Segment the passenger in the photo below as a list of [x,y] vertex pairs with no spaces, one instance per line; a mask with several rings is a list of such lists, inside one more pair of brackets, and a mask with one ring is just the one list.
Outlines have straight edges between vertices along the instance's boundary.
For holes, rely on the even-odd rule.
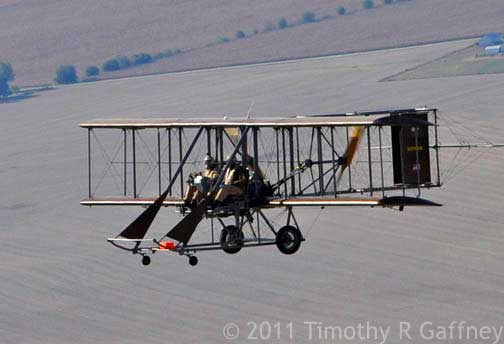
[[204,160],[205,169],[203,173],[203,176],[208,178],[212,181],[212,185],[217,179],[219,175],[219,173],[217,169],[217,163],[213,157],[207,154]]
[[204,162],[205,168],[203,172],[191,173],[187,182],[188,186],[186,193],[184,197],[184,201],[185,205],[191,208],[198,204],[201,199],[208,193],[216,181],[219,175],[217,168],[217,164],[213,157],[209,155],[206,155],[203,162]]
[[[255,162],[253,157],[249,156],[247,160],[247,170],[249,178],[248,179],[248,194],[251,195],[256,195],[256,185],[258,189],[257,191],[260,192],[261,188],[261,187],[264,183],[264,175],[258,166],[257,167],[255,166]],[[257,168],[257,182],[257,186],[256,183],[256,170]]]
[[[247,160],[247,169],[249,177],[249,181],[251,181],[255,180],[256,168],[254,158],[249,156]],[[257,167],[258,174],[257,175],[258,180],[262,183],[264,180],[264,175],[262,171],[261,171],[259,167]]]
[[229,196],[241,197],[243,196],[245,188],[247,184],[247,173],[243,167],[233,158],[230,162],[228,169],[225,174],[223,180],[223,185],[219,190],[215,198],[216,202],[224,202]]
[[[273,194],[270,184],[265,180],[265,176],[259,166],[256,167],[254,158],[249,156],[248,161],[247,168],[249,176],[248,187],[248,194],[250,198],[251,203],[261,203],[265,197],[272,196]],[[257,181],[256,178],[256,170],[257,172]]]

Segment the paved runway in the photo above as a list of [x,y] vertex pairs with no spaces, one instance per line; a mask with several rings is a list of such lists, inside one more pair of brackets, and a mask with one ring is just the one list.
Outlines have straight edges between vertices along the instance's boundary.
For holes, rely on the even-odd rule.
[[[480,159],[460,169],[441,189],[428,192],[424,196],[445,205],[435,209],[408,209],[403,213],[379,209],[342,209],[306,210],[298,212],[307,240],[295,256],[283,256],[273,247],[243,251],[233,257],[220,252],[199,254],[200,263],[195,269],[177,256],[156,256],[149,268],[141,266],[139,258],[112,248],[104,238],[115,235],[139,213],[140,208],[83,208],[78,202],[87,195],[86,132],[78,127],[78,122],[98,117],[179,116],[183,114],[245,114],[253,100],[252,116],[339,112],[428,105],[440,108],[447,123],[495,142],[503,142],[504,81],[501,74],[393,82],[377,81],[462,47],[468,42],[453,43],[318,59],[99,82],[58,88],[19,102],[0,105],[0,176],[1,180],[0,223],[0,338],[2,343],[223,343],[223,325],[233,322],[241,328],[237,342],[249,342],[248,335],[261,337],[250,322],[271,324],[273,342],[307,342],[310,338],[308,321],[327,326],[391,326],[385,343],[401,343],[399,323],[410,323],[412,342],[492,343],[497,337],[445,341],[422,338],[421,324],[428,338],[429,321],[435,326],[447,326],[453,321],[465,321],[472,326],[504,326],[504,160],[502,151],[494,150],[481,155],[472,151],[460,153]],[[164,233],[179,218],[166,209],[152,229],[154,234]],[[382,343],[380,336],[351,342]],[[454,166],[447,152],[443,172]],[[313,324],[312,343],[322,339]],[[349,336],[334,341],[349,342]]]

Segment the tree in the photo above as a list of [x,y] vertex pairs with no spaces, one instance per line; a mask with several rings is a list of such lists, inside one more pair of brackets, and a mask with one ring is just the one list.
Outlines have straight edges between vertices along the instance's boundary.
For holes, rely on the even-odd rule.
[[339,15],[343,15],[342,16],[347,14],[347,11],[345,7],[341,6],[339,7],[338,7],[337,11]]
[[134,65],[141,65],[151,63],[153,60],[152,56],[150,54],[144,53],[139,53],[132,56],[131,63]]
[[11,64],[7,63],[0,63],[0,79],[3,80],[10,81],[14,81],[15,75],[12,68]]
[[236,38],[238,39],[242,39],[246,37],[246,34],[244,32],[240,30],[241,31],[237,31],[235,35]]
[[128,57],[126,56],[120,55],[116,57],[116,58],[119,64],[119,68],[121,69],[125,69],[131,66],[131,63]]
[[363,8],[367,9],[371,9],[374,8],[374,4],[373,0],[363,0],[362,2]]
[[72,84],[78,82],[78,79],[76,69],[73,65],[62,65],[57,68],[55,81],[59,84]]
[[115,58],[113,58],[104,62],[102,67],[104,71],[110,71],[108,72],[115,71],[116,71],[120,69],[119,61]]
[[0,63],[0,99],[4,99],[7,98],[10,93],[10,88],[8,83],[14,80],[15,76],[12,67],[9,63]]
[[96,66],[88,66],[86,69],[86,76],[89,77],[94,77],[99,75],[100,71],[98,67]]
[[312,23],[316,21],[316,17],[314,13],[310,11],[305,11],[303,14],[302,18],[302,22],[305,23]]
[[165,50],[156,54],[154,57],[154,59],[161,59],[168,58],[174,55],[174,52],[172,50],[168,49],[166,50]]
[[230,42],[230,39],[228,37],[222,36],[217,39],[217,43],[221,44]]
[[0,100],[7,98],[10,92],[9,86],[7,80],[3,79],[0,79]]
[[119,55],[115,57],[104,62],[103,66],[102,66],[104,71],[117,71],[123,69],[125,69],[131,66],[131,62],[127,56]]
[[278,24],[278,29],[284,29],[288,27],[288,23],[286,19],[282,17],[283,18],[279,18],[278,21],[277,26]]
[[383,0],[383,3],[386,5],[394,3],[393,2],[393,0]]

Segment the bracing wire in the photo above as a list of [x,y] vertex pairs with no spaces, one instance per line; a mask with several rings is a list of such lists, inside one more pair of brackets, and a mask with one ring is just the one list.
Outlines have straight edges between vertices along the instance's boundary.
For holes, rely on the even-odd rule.
[[481,143],[490,145],[487,149],[478,149],[475,153],[476,155],[468,153],[472,147],[463,147],[457,148],[457,150],[448,163],[446,169],[443,170],[441,174],[445,182],[449,182],[465,170],[476,163],[492,149],[491,142],[486,138],[482,136],[462,123],[443,114],[442,116],[437,117],[448,125],[444,126],[448,129],[458,143],[462,145],[466,144],[469,145],[475,140]]
[[116,151],[111,159],[100,140],[98,138],[94,131],[92,131],[93,136],[99,147],[103,158],[106,164],[101,175],[98,179],[98,184],[97,182],[92,193],[92,197],[96,193],[99,187],[105,178],[109,171],[109,170],[113,169],[116,175],[112,174],[111,175],[114,183],[118,190],[121,190],[121,186],[118,184],[116,179],[119,178],[120,179],[121,174],[118,172],[113,163],[114,159],[116,158],[121,147],[121,141],[118,142],[116,149],[112,152]]

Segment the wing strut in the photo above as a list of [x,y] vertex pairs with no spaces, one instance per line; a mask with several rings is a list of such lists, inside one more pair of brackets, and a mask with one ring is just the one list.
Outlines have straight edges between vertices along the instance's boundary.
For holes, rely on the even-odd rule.
[[214,193],[222,182],[226,172],[246,138],[248,133],[249,128],[247,126],[243,131],[241,137],[237,143],[225,166],[221,172],[216,182],[206,197],[187,215],[174,227],[164,236],[174,239],[185,244],[187,244],[199,224],[205,215],[208,204],[213,198]]
[[181,173],[183,166],[189,157],[199,137],[203,131],[203,127],[201,127],[195,137],[185,155],[180,163],[167,188],[158,198],[155,202],[151,205],[116,237],[123,237],[129,239],[143,239],[163,203],[166,198],[179,174]]

